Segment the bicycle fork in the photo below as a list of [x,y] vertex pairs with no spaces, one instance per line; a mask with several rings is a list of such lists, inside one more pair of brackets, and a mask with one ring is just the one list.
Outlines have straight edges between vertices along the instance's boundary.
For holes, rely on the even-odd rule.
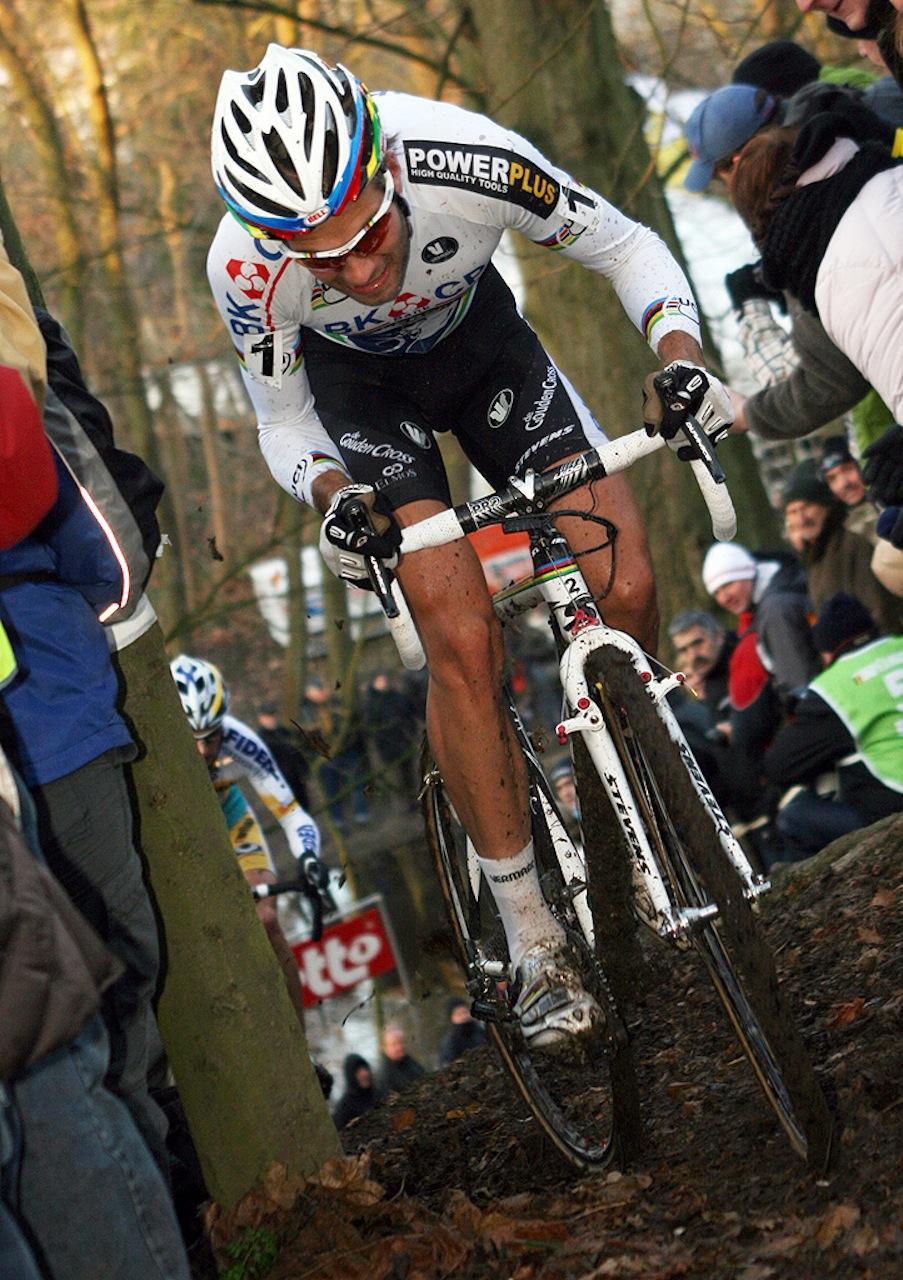
[[636,913],[657,935],[686,947],[693,932],[719,913],[714,902],[695,907],[674,904],[660,872],[639,808],[600,710],[591,696],[584,668],[591,655],[603,643],[622,649],[630,658],[658,712],[679,749],[691,779],[709,813],[725,853],[740,878],[744,894],[752,902],[771,885],[753,871],[714,798],[665,700],[666,695],[682,682],[676,677],[655,678],[642,651],[628,636],[601,625],[588,628],[572,638],[560,662],[561,681],[571,713],[556,728],[562,746],[573,734],[581,734],[629,846]]

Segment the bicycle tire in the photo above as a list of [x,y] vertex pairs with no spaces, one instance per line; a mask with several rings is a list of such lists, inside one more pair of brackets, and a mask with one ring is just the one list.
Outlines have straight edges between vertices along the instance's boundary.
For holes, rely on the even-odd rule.
[[[618,1103],[612,1096],[610,1056],[623,1057],[624,1045],[615,1050],[601,1042],[591,1050],[587,1063],[569,1062],[530,1051],[516,1023],[486,1022],[486,1029],[506,1069],[543,1132],[570,1163],[583,1170],[601,1170],[618,1156],[616,1116]],[[466,970],[475,946],[490,958],[507,961],[507,946],[487,885],[475,897],[466,862],[466,838],[451,809],[436,768],[429,771],[424,803],[428,842],[435,864],[458,954]],[[557,860],[551,850],[551,838],[539,798],[540,788],[550,804],[556,803],[529,749],[525,753],[529,776],[535,847],[543,890],[549,896],[551,879],[561,891],[565,885]],[[595,989],[592,977],[586,985],[609,1006],[610,993]],[[611,1006],[609,1016],[616,1021],[617,1013]],[[524,730],[517,726],[524,747]]]
[[712,813],[701,798],[687,769],[683,749],[670,734],[628,654],[614,646],[604,646],[593,655],[588,671],[591,692],[620,755],[665,874],[677,903],[691,906],[714,900],[720,914],[695,932],[692,938],[757,1080],[795,1150],[815,1168],[823,1168],[829,1160],[834,1123],[802,1039],[780,990],[773,958],[744,893],[741,880],[722,849]]

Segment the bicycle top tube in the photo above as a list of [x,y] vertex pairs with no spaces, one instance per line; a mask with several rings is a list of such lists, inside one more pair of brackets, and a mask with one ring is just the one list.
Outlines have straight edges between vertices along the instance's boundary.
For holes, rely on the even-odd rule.
[[[659,450],[667,442],[660,436],[649,436],[641,429],[570,459],[542,474],[528,472],[524,480],[514,479],[504,489],[427,518],[403,529],[400,551],[404,553],[443,545],[478,529],[521,515],[532,515],[547,510],[551,502],[590,482],[626,469],[634,462]],[[733,537],[736,527],[734,510],[721,472],[719,480],[701,458],[690,463],[710,511],[715,537],[722,541]]]

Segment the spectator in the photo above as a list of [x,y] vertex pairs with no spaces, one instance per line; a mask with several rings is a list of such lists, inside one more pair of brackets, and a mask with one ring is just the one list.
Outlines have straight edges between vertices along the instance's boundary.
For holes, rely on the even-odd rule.
[[370,773],[366,755],[366,745],[358,718],[354,717],[335,694],[331,693],[319,678],[314,678],[307,685],[304,707],[305,731],[312,731],[323,753],[317,772],[335,826],[340,832],[346,828],[345,801],[350,793],[354,821],[361,826],[370,820],[369,804],[364,793],[364,783]]
[[376,1074],[376,1088],[379,1098],[385,1098],[394,1093],[400,1092],[425,1074],[425,1068],[415,1059],[407,1053],[405,1035],[404,1031],[397,1025],[391,1024],[384,1029],[382,1036],[382,1050],[379,1069]]
[[267,703],[260,708],[257,717],[257,733],[269,751],[292,792],[303,808],[308,809],[307,780],[309,773],[309,765],[305,756],[303,740],[299,732],[281,722],[275,704]]
[[0,1017],[0,1272],[7,1280],[188,1280],[189,1267],[166,1185],[125,1104],[104,1086],[110,1046],[98,1012],[102,991],[114,984],[122,968],[27,846],[17,828],[18,797],[6,759],[0,757]]
[[764,274],[770,285],[791,292],[807,310],[818,316],[827,333],[884,400],[894,417],[903,415],[903,350],[885,337],[903,303],[903,244],[898,232],[903,206],[903,170],[891,157],[887,142],[873,126],[877,118],[860,108],[858,114],[836,109],[819,112],[801,126],[771,129],[750,139],[736,159],[729,194],[762,254]]
[[818,669],[818,661],[810,636],[808,618],[809,603],[804,571],[798,563],[789,559],[757,558],[738,543],[722,542],[713,545],[706,554],[702,571],[705,588],[720,607],[737,616],[739,641],[731,662],[735,669],[742,641],[747,639],[742,658],[750,648],[756,653],[764,670],[772,675],[778,692],[784,699],[805,687]]
[[387,779],[400,796],[410,804],[415,803],[420,787],[420,742],[423,726],[413,702],[401,689],[393,686],[386,672],[380,671],[375,674],[368,685],[365,698],[365,711],[368,735]]
[[549,771],[549,779],[554,789],[562,816],[567,827],[572,834],[579,829],[580,815],[578,798],[572,763],[568,757],[558,761]]
[[846,508],[832,493],[810,464],[802,464],[790,476],[784,489],[785,519],[795,518],[800,521],[803,546],[801,557],[806,570],[811,600],[817,609],[839,590],[856,597],[871,611],[883,633],[900,631],[901,609],[899,602],[876,579],[871,568],[873,546],[865,537],[851,532],[844,526]]
[[[839,836],[903,810],[903,753],[900,749],[899,704],[903,682],[903,636],[893,635],[878,639],[874,619],[861,602],[841,591],[824,603],[812,632],[826,669],[813,680],[797,707],[795,719],[781,730],[765,757],[765,773],[782,786],[797,782],[803,787],[780,812],[778,822],[788,852],[794,860],[810,856]],[[819,775],[837,769],[836,794],[821,796],[814,787]]]
[[727,633],[711,613],[700,610],[687,610],[675,616],[667,630],[675,652],[676,666],[687,674],[687,683],[699,699],[705,702],[716,720],[720,716],[726,720],[729,709],[728,684],[728,670],[729,660],[737,642],[736,632]]
[[775,95],[790,97],[804,85],[818,80],[822,65],[813,54],[792,40],[775,40],[762,46],[745,56],[737,65],[731,77],[732,83],[755,86]]
[[356,1054],[349,1054],[344,1059],[343,1068],[346,1089],[333,1110],[333,1119],[336,1129],[341,1131],[353,1120],[364,1114],[377,1104],[378,1096],[373,1081],[371,1069],[366,1059]]
[[50,512],[31,534],[0,554],[0,619],[11,637],[19,669],[4,691],[5,714],[0,730],[3,747],[32,791],[38,813],[40,843],[48,864],[82,914],[123,964],[123,974],[103,994],[102,1009],[112,1045],[106,1084],[123,1097],[162,1169],[166,1167],[165,1119],[147,1091],[149,1049],[159,1043],[151,1004],[157,982],[159,954],[156,921],[132,838],[132,815],[123,766],[136,752],[127,728],[116,709],[117,684],[103,627],[96,617],[95,606],[121,594],[123,568],[66,467],[56,458],[58,497]]
[[685,133],[692,160],[684,179],[684,187],[691,192],[701,192],[717,177],[730,189],[736,159],[744,146],[761,130],[781,121],[781,100],[776,95],[747,84],[733,84],[718,89],[700,102],[687,120]]
[[469,1050],[481,1047],[487,1043],[487,1036],[484,1026],[472,1016],[469,1001],[459,997],[452,997],[448,1002],[447,1008],[450,1026],[443,1039],[440,1049],[439,1061],[442,1067],[447,1066]]
[[867,538],[873,543],[877,540],[876,527],[878,515],[877,508],[868,499],[867,490],[858,463],[851,453],[845,436],[832,436],[823,441],[819,473],[836,499],[844,503],[847,509],[844,521],[845,527],[852,532]]

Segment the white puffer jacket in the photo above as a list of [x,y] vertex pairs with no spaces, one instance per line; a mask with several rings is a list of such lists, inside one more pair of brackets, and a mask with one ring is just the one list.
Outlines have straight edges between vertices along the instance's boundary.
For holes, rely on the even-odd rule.
[[903,421],[903,165],[881,172],[865,184],[840,221],[828,245],[816,278],[815,300],[825,331],[881,396],[899,422]]

